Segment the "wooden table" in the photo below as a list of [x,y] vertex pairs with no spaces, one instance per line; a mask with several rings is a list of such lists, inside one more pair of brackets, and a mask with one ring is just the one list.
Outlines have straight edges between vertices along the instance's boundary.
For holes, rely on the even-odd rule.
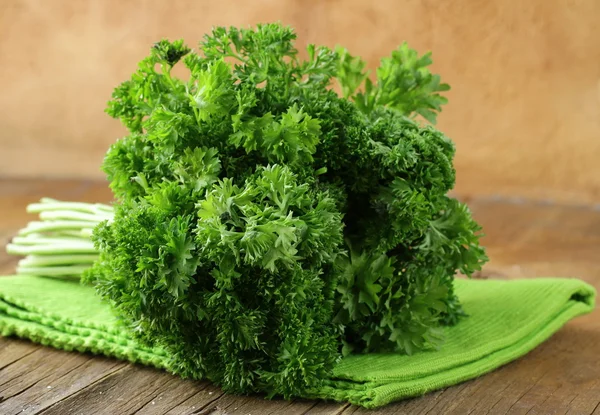
[[[375,411],[367,411],[350,405],[300,400],[292,401],[266,401],[258,397],[241,397],[226,395],[209,383],[185,381],[160,371],[89,354],[69,353],[37,345],[23,340],[0,338],[0,414],[165,414],[298,414],[506,414],[600,414],[600,311],[573,320],[546,342],[524,357],[480,378],[418,398],[396,403]],[[520,278],[542,276],[576,276],[600,288],[600,208],[590,206],[561,206],[513,200],[472,199],[468,202],[486,232],[485,242],[491,261],[479,278]],[[0,238],[3,244],[32,217],[24,212],[25,205],[46,196],[67,200],[108,201],[111,195],[103,183],[67,181],[0,180]],[[0,253],[0,273],[9,274],[15,267],[16,259]]]

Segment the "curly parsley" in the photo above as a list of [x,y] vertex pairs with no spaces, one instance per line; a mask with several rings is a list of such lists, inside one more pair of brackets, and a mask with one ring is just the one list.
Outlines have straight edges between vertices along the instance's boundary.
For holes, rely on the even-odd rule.
[[[306,59],[299,58],[293,30],[278,24],[264,24],[252,29],[216,28],[200,42],[198,54],[180,42],[159,41],[131,78],[116,88],[106,111],[129,128],[129,135],[111,145],[103,165],[117,200],[114,219],[97,226],[93,238],[100,256],[84,279],[113,304],[121,317],[143,341],[164,347],[172,356],[171,370],[183,376],[210,379],[230,392],[293,396],[321,385],[343,353],[394,351],[408,353],[441,345],[441,324],[455,322],[463,313],[452,289],[455,272],[472,273],[487,259],[479,243],[479,228],[465,206],[446,195],[454,184],[454,144],[438,130],[415,119],[417,115],[432,123],[446,100],[440,93],[450,88],[428,70],[430,55],[421,56],[404,44],[382,61],[373,78],[367,73],[365,63],[344,50],[308,45]],[[175,78],[170,70],[181,63],[188,69],[188,79]],[[330,87],[337,82],[343,89],[340,97]]]

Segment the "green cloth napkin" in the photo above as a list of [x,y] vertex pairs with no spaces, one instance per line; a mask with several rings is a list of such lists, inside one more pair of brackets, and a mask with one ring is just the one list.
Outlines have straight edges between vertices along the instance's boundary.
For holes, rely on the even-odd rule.
[[[527,353],[549,337],[572,318],[589,312],[594,308],[595,290],[590,285],[575,279],[526,279],[507,281],[485,280],[456,280],[456,290],[469,316],[454,327],[446,328],[447,340],[440,350],[419,353],[411,356],[392,354],[353,355],[342,360],[325,386],[305,397],[346,401],[369,408],[377,407],[398,400],[419,395],[482,375]],[[0,277],[0,334],[7,336],[14,335],[60,349],[97,353],[168,370],[169,360],[164,351],[141,346],[131,339],[127,332],[118,327],[109,307],[96,296],[92,288],[81,285],[77,282],[30,276]]]

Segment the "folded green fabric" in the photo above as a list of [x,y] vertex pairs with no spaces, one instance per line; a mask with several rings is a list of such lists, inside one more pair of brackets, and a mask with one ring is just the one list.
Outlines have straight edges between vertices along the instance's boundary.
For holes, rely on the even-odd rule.
[[[345,401],[371,408],[445,387],[482,375],[527,353],[549,337],[572,318],[589,312],[594,308],[595,290],[590,285],[575,279],[528,279],[507,281],[483,280],[456,280],[456,290],[469,316],[454,327],[447,328],[447,340],[440,350],[420,353],[414,355],[382,354],[355,355],[345,358],[336,368],[326,387],[313,391],[309,397]],[[60,349],[92,352],[169,370],[169,358],[161,349],[143,347],[132,340],[127,332],[119,326],[109,307],[96,296],[93,289],[72,281],[20,275],[0,278],[0,334],[6,336],[14,335]]]

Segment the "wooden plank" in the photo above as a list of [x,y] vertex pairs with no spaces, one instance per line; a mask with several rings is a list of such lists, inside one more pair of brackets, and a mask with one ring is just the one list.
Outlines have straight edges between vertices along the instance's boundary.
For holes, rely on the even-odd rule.
[[340,405],[339,403],[329,402],[319,402],[305,414],[309,415],[340,415],[350,413],[356,411],[358,408],[354,406],[347,403],[347,404]]
[[[19,359],[0,370],[0,414],[35,414],[92,383],[124,365],[124,363],[80,353],[67,353],[48,348],[39,348],[31,353],[25,354]],[[13,342],[17,345],[22,342]]]
[[0,371],[4,370],[8,366],[40,349],[41,346],[25,341],[4,338],[0,336]]
[[[218,399],[199,413],[214,415],[274,415],[278,414],[301,415],[311,413],[317,402],[300,399],[289,401],[279,399],[273,400],[266,400],[262,397],[258,396],[237,396],[225,394]],[[337,405],[338,408],[343,405]]]
[[185,415],[197,415],[213,410],[213,403],[219,399],[223,394],[221,389],[211,384],[198,391],[184,401],[169,410],[168,415],[176,415],[180,414]]
[[186,381],[173,377],[172,384],[159,391],[155,396],[136,412],[140,414],[158,415],[165,414],[186,414],[201,411],[208,406],[222,395],[222,391],[207,382],[202,382]]
[[[179,405],[187,403],[192,411],[202,409],[217,399],[222,393],[216,387],[203,383],[190,383],[161,371],[129,364],[123,368],[90,385],[83,390],[61,401],[42,413],[48,415],[59,415],[69,413],[97,413],[116,414],[151,413],[164,413]],[[178,395],[183,389],[187,389],[182,397]],[[153,407],[160,408],[155,411]],[[191,396],[186,399],[186,394]]]
[[[39,381],[10,398],[0,403],[0,414],[37,414],[56,403],[86,387],[90,384],[117,370],[125,364],[121,362],[104,360],[100,358],[93,358],[78,366],[74,366],[71,370],[65,371],[59,370]],[[37,367],[34,372],[45,372],[44,367]],[[64,356],[61,360],[53,357],[55,361],[64,360]]]

